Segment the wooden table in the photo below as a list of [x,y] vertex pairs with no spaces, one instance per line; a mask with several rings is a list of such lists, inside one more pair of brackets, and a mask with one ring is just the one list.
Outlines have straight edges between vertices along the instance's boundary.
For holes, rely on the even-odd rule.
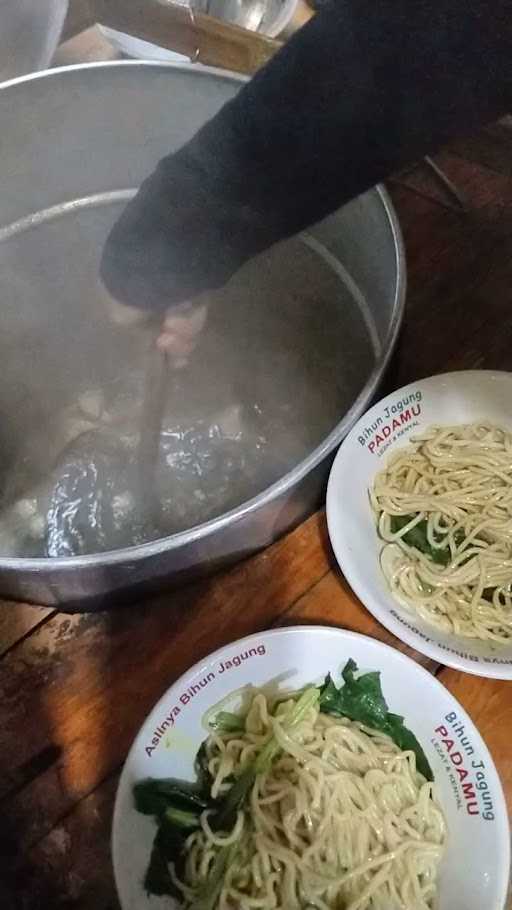
[[[118,612],[69,616],[51,609],[0,603],[0,797],[2,801],[0,832],[0,907],[4,910],[52,910],[58,908],[109,910],[118,907],[111,875],[109,841],[112,806],[119,772],[133,738],[149,709],[176,677],[211,650],[238,637],[279,624],[323,623],[355,630],[393,644],[434,672],[468,711],[485,738],[499,770],[512,809],[512,684],[478,678],[443,667],[405,647],[372,618],[349,590],[333,561],[321,512],[270,549],[226,573]],[[425,170],[418,167],[389,186],[405,233],[409,268],[408,314],[400,344],[386,381],[387,390],[432,373],[463,368],[512,369],[512,129],[507,124],[492,128],[437,158],[467,196],[471,211],[464,215]]]

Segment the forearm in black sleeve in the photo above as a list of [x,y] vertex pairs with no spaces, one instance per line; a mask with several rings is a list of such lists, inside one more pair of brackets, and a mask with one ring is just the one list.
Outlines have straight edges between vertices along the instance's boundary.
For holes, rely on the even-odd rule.
[[512,106],[512,25],[511,0],[367,0],[335,0],[294,37],[184,148],[163,160],[126,209],[108,239],[102,262],[102,277],[110,293],[127,304],[158,309],[222,285],[249,257],[312,224],[393,172],[449,140],[507,112]]

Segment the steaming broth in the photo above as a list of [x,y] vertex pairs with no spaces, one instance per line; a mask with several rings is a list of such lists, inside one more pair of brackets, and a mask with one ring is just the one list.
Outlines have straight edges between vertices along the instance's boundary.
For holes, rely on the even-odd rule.
[[29,223],[16,227],[0,242],[0,295],[3,300],[1,345],[4,375],[0,390],[1,428],[0,555],[22,556],[82,554],[116,549],[188,529],[240,505],[275,482],[308,455],[338,423],[361,390],[376,360],[375,335],[357,290],[315,250],[298,238],[276,248],[243,268],[210,308],[208,324],[189,368],[171,376],[156,482],[162,509],[157,525],[146,522],[139,509],[134,461],[143,395],[143,377],[147,340],[143,332],[121,330],[109,323],[96,289],[99,255],[108,229],[119,212],[119,205],[99,204],[46,218],[34,231]]

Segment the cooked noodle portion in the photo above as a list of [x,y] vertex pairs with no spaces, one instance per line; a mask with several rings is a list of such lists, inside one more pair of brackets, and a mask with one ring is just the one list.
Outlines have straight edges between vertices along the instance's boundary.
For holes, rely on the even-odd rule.
[[214,833],[209,827],[208,810],[201,816],[201,829],[191,834],[187,842],[183,881],[173,878],[184,897],[184,907],[198,906],[193,901],[210,876],[221,852],[231,845],[216,909],[221,910],[407,910],[424,910],[435,906],[438,870],[445,838],[445,819],[433,796],[432,787],[416,769],[415,752],[401,751],[389,737],[347,719],[321,714],[317,704],[309,708],[300,723],[290,730],[285,721],[291,704],[280,704],[273,715],[264,694],[255,695],[246,718],[244,733],[213,734],[206,742],[206,755],[212,779],[212,797],[222,796],[272,737],[280,750],[267,770],[255,778],[249,797],[229,834]]
[[505,643],[512,639],[512,433],[488,424],[476,423],[457,426],[432,426],[395,455],[376,477],[370,496],[380,535],[387,544],[381,553],[381,565],[392,592],[401,603],[441,630],[468,637]]

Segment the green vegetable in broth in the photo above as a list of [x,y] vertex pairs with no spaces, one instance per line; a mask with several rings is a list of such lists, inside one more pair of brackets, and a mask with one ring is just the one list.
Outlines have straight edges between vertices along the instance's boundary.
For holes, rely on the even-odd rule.
[[[403,535],[402,539],[409,546],[414,547],[427,556],[435,563],[445,566],[449,565],[451,558],[450,546],[446,545],[442,547],[433,547],[428,540],[427,531],[428,524],[426,519],[423,519],[419,522]],[[397,533],[414,520],[415,515],[392,515],[390,521],[390,525],[392,533]],[[455,539],[458,545],[464,540],[464,533],[458,530],[455,535]],[[437,543],[442,540],[441,535],[434,535]]]

